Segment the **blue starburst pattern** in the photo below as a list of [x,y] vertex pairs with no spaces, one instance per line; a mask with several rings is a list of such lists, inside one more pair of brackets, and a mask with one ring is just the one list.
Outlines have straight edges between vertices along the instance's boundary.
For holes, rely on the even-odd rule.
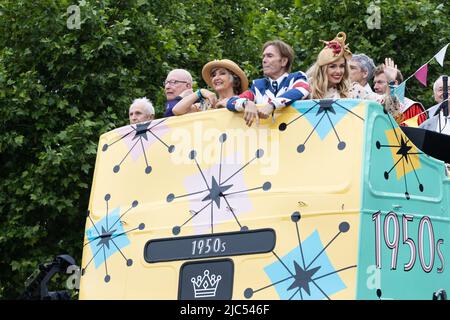
[[110,257],[119,252],[124,259],[127,267],[131,267],[133,264],[133,260],[126,257],[122,250],[131,243],[127,235],[128,234],[136,230],[143,230],[145,227],[144,223],[139,224],[138,227],[125,231],[122,224],[121,219],[129,212],[138,205],[138,201],[133,201],[132,206],[121,215],[120,214],[120,208],[116,208],[110,212],[108,203],[111,198],[109,194],[105,194],[106,208],[106,216],[94,224],[94,222],[91,217],[90,212],[88,212],[88,218],[93,226],[86,231],[86,237],[88,242],[83,245],[85,246],[89,244],[93,255],[89,262],[82,269],[82,274],[83,276],[93,260],[97,270],[101,265],[105,265],[105,274],[104,281],[109,282],[111,278],[108,268],[107,262]]
[[317,230],[302,242],[300,236],[300,232],[298,222],[301,216],[299,212],[294,212],[290,218],[296,225],[297,236],[299,245],[295,247],[283,257],[279,257],[274,250],[273,253],[277,260],[263,269],[272,283],[258,289],[247,288],[244,292],[245,298],[250,298],[258,292],[274,287],[281,299],[286,300],[298,299],[303,300],[330,299],[329,296],[347,288],[337,273],[356,267],[356,265],[349,266],[336,270],[326,253],[326,249],[342,234],[346,233],[350,229],[350,225],[346,222],[339,223],[338,232],[324,247]]
[[333,131],[338,141],[337,146],[338,150],[344,150],[346,146],[346,142],[341,138],[335,126],[347,115],[350,114],[364,121],[364,119],[352,111],[351,110],[361,102],[350,100],[349,101],[336,99],[324,99],[320,100],[308,100],[301,104],[294,104],[292,105],[301,115],[287,123],[282,123],[278,126],[280,131],[284,131],[291,125],[304,116],[313,127],[312,130],[302,143],[298,145],[297,150],[298,153],[303,153],[306,148],[306,144],[314,132],[316,132],[322,141],[331,131]]

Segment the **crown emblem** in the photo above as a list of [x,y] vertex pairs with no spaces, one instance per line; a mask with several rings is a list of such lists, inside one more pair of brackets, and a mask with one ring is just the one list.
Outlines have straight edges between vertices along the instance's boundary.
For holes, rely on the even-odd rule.
[[216,291],[221,278],[220,274],[216,277],[215,273],[210,276],[210,270],[205,270],[202,278],[202,275],[198,275],[197,277],[191,277],[191,281],[193,285],[195,299],[196,298],[216,297]]

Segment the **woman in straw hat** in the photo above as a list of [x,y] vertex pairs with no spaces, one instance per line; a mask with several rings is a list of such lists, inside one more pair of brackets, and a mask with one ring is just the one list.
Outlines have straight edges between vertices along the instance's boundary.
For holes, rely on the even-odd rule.
[[245,74],[237,64],[230,60],[226,59],[209,61],[202,69],[202,77],[209,87],[213,88],[215,93],[205,89],[200,89],[193,93],[183,98],[173,109],[173,113],[177,115],[206,110],[210,108],[215,108],[218,101],[240,94],[246,90],[248,86],[248,80]]

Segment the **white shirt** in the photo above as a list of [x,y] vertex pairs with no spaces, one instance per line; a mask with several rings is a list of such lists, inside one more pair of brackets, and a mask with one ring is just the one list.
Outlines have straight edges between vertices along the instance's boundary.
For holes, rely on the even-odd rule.
[[[450,135],[450,115],[447,117],[444,116],[442,111],[441,113],[440,111],[441,125],[441,129],[442,129],[441,133],[444,134]],[[437,124],[437,132],[439,129],[439,124]]]
[[280,85],[283,80],[287,75],[288,77],[288,73],[285,73],[282,75],[277,79],[276,80],[270,79],[270,82],[272,86],[273,89],[274,86],[275,81],[277,83],[277,87],[279,90],[280,86]]
[[366,83],[366,86],[365,84],[364,88],[368,94],[374,93],[373,92],[373,91],[370,85],[368,84],[370,83]]

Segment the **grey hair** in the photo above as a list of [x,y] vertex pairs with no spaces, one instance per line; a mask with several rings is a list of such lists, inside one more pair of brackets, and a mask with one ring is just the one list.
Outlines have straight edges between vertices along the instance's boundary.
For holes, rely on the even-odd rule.
[[155,113],[154,108],[150,100],[145,97],[141,98],[134,99],[129,109],[130,111],[134,106],[142,104],[145,110],[150,115],[154,115]]
[[434,82],[433,87],[433,92],[435,93],[437,91],[438,83],[441,79],[442,82],[442,79],[444,76],[449,77],[445,75],[440,75],[442,76],[439,76],[437,80]]
[[367,79],[368,81],[372,79],[374,75],[375,64],[371,58],[364,54],[354,54],[351,59],[352,61],[356,61],[364,71],[368,72],[368,77]]

